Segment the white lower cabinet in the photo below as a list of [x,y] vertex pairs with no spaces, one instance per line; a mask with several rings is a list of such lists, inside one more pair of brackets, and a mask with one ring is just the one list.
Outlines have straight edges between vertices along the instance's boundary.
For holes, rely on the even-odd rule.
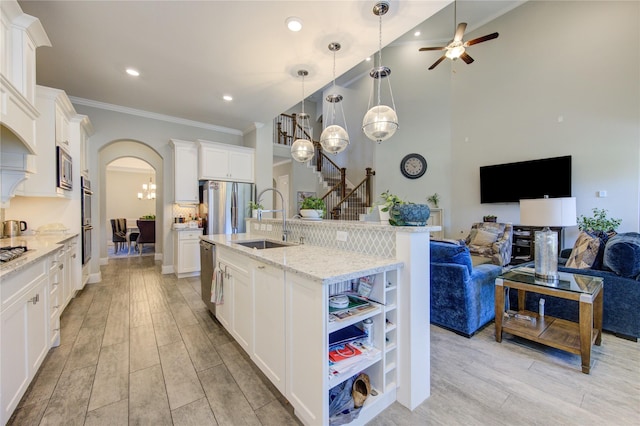
[[2,341],[0,348],[1,401],[0,424],[6,423],[22,397],[45,357],[50,346],[49,335],[49,268],[51,257],[36,261],[33,265],[2,280],[0,323],[0,334]]
[[281,393],[285,394],[286,361],[285,340],[286,333],[285,322],[285,274],[281,269],[255,261],[253,267],[254,298],[255,302],[254,319],[254,342],[251,357],[254,362],[271,381]]
[[199,274],[201,268],[200,261],[200,242],[199,238],[202,234],[202,229],[194,229],[192,230],[176,230],[174,233],[174,270],[176,277],[181,278]]
[[[352,281],[325,284],[256,260],[220,246],[217,248],[218,264],[224,275],[224,303],[216,306],[216,317],[249,355],[252,360],[294,407],[295,414],[303,423],[312,425],[329,423],[329,391],[362,371],[367,374],[376,395],[370,394],[353,424],[365,424],[395,401],[398,384],[397,362],[399,358],[397,342],[397,309],[399,272],[394,269],[367,276],[373,283],[370,299],[375,300],[368,309],[343,319],[335,319],[330,315],[328,301],[330,294],[336,294],[351,285]],[[347,364],[329,366],[329,348],[330,334],[349,327],[363,328],[362,321],[370,318],[373,323],[373,337],[372,346],[367,353],[349,360]]]

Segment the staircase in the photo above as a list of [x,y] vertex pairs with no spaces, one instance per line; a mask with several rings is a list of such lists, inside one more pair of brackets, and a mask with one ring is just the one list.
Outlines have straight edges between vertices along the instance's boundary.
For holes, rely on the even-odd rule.
[[[360,214],[367,214],[372,203],[371,190],[371,181],[376,172],[369,168],[365,168],[365,177],[361,182],[354,186],[349,185],[346,180],[346,168],[342,168],[335,164],[323,150],[321,144],[317,141],[312,141],[315,148],[315,158],[307,163],[308,167],[312,167],[319,178],[323,187],[328,191],[321,197],[326,205],[330,218],[336,220],[359,220]],[[296,114],[282,114],[274,121],[274,140],[276,144],[291,146],[294,140],[301,138],[312,139],[297,121]]]

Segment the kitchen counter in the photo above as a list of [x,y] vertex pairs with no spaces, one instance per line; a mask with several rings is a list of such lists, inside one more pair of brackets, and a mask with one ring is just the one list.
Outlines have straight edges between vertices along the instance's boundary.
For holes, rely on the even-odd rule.
[[79,235],[78,233],[50,233],[52,234],[30,235],[24,235],[16,237],[0,239],[0,247],[27,246],[28,250],[23,255],[18,258],[8,262],[0,263],[0,281],[11,274],[22,270],[38,260],[60,248],[61,244]]
[[263,262],[323,284],[331,284],[398,268],[403,266],[403,262],[393,259],[361,254],[337,249],[305,244],[293,244],[286,247],[265,249],[261,250],[249,248],[237,244],[233,242],[260,240],[265,238],[254,234],[220,234],[216,235],[202,235],[200,239],[221,246],[225,247],[259,261]]

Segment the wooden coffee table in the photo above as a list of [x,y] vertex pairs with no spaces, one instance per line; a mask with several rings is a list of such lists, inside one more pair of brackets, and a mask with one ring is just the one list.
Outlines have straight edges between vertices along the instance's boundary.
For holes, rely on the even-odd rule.
[[[502,342],[502,331],[539,343],[573,353],[581,355],[582,373],[589,374],[591,366],[591,353],[592,345],[600,345],[602,336],[603,282],[602,278],[561,272],[559,281],[552,283],[534,277],[533,268],[516,268],[499,276],[495,282],[495,314],[496,342]],[[524,308],[526,291],[575,301],[579,303],[579,323],[547,316],[540,317],[537,312],[528,311]],[[518,314],[531,317],[534,321],[505,315],[505,287],[518,289]]]

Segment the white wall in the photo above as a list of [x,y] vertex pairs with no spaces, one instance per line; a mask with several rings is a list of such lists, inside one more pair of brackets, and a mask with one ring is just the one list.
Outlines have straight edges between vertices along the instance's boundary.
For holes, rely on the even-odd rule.
[[[360,126],[367,105],[371,82],[369,77],[354,81],[344,99],[349,103],[348,115],[351,145],[347,151],[347,168],[362,167],[362,160],[374,153],[375,195],[388,189],[410,202],[425,202],[427,196],[439,192],[445,213],[445,235],[453,239],[467,233],[472,223],[480,220],[484,214],[495,213],[501,221],[517,223],[519,219],[519,204],[479,204],[479,166],[565,155],[573,157],[572,193],[577,197],[577,213],[590,215],[593,207],[608,209],[610,216],[622,218],[621,233],[640,229],[640,2],[608,1],[572,2],[530,1],[464,37],[469,39],[498,31],[500,38],[468,48],[475,61],[472,65],[447,60],[431,71],[426,70],[441,53],[417,52],[425,43],[391,46],[383,50],[383,63],[392,69],[391,79],[400,126],[393,138],[379,144],[370,143],[362,134]],[[414,151],[421,154],[428,160],[428,172],[421,178],[413,180],[402,177],[399,168],[401,158]],[[578,228],[568,229],[565,245],[573,244]],[[598,190],[607,190],[608,198],[596,198]],[[534,177],[514,177],[513,185],[520,179]]]

